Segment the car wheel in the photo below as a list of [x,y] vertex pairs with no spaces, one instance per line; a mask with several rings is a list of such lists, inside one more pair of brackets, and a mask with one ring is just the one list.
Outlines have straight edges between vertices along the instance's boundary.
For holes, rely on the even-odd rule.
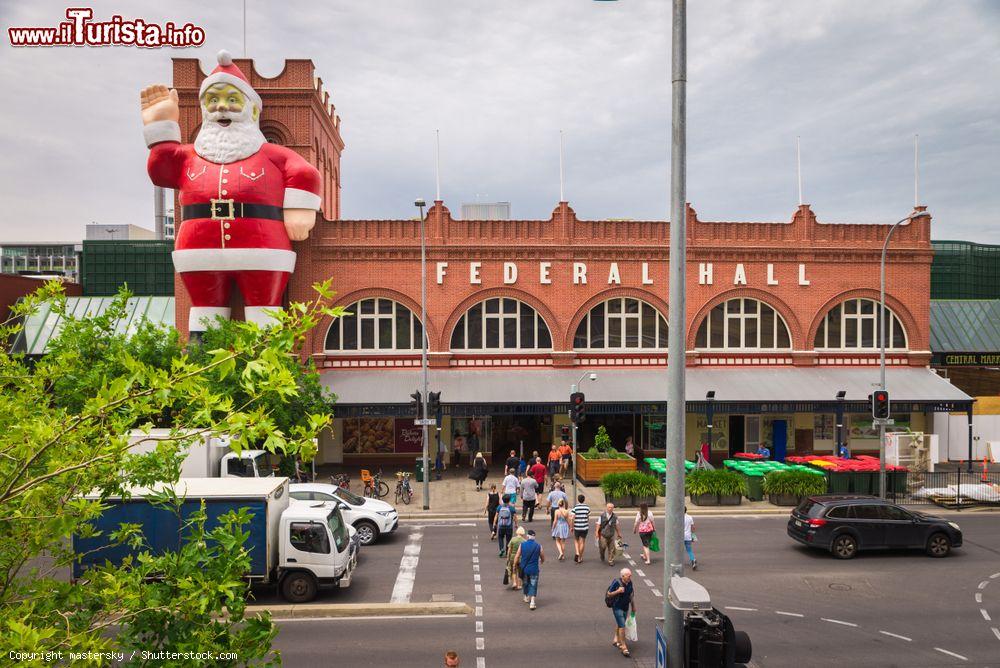
[[841,534],[835,538],[831,547],[831,551],[834,556],[839,559],[850,559],[856,556],[858,549],[858,545],[856,539],[852,536],[848,534]]
[[928,540],[926,551],[929,556],[937,558],[945,557],[950,553],[951,547],[951,540],[943,533],[934,533]]
[[359,521],[354,526],[357,532],[357,535],[361,545],[366,546],[370,545],[376,542],[380,533],[377,527],[371,521]]
[[291,603],[303,603],[311,601],[315,598],[317,591],[317,585],[315,580],[310,573],[298,572],[294,572],[287,575],[282,582],[282,594],[285,599]]

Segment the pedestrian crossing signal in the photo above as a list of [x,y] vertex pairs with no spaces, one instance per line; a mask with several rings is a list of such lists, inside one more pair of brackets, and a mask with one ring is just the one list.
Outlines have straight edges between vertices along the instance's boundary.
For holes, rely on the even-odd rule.
[[877,390],[872,395],[872,414],[874,419],[887,419],[890,415],[890,404],[889,393],[884,390]]
[[576,392],[571,394],[570,399],[571,406],[570,415],[571,422],[574,424],[579,424],[584,422],[586,416],[585,395],[581,392]]

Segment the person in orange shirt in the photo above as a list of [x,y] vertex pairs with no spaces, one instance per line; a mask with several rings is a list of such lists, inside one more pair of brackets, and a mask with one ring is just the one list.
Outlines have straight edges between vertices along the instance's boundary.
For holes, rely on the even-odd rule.
[[560,475],[565,476],[571,460],[573,450],[571,445],[566,441],[564,439],[558,449],[561,458]]
[[560,469],[561,456],[557,445],[553,443],[547,457],[547,461],[550,479],[554,481],[556,475],[559,473]]

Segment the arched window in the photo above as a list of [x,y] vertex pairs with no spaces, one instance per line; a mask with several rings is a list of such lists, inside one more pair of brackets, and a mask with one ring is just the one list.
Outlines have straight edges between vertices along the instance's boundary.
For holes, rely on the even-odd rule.
[[530,306],[513,298],[491,298],[477,304],[472,307],[460,318],[453,331],[451,345],[452,350],[482,350],[486,351],[540,349],[551,349],[552,345],[550,332],[543,318]]
[[325,347],[326,351],[354,351],[377,352],[404,351],[409,352],[421,350],[423,331],[419,318],[407,307],[390,299],[382,298],[367,298],[354,303],[347,307],[348,314],[335,320],[331,325],[326,338]]
[[[872,350],[879,349],[879,303],[871,299],[863,298],[856,298],[847,300],[831,308],[817,330],[813,348],[833,350]],[[887,308],[888,317],[886,325],[885,342],[887,349],[904,350],[908,348],[906,333],[900,320],[892,311]]]
[[613,298],[594,306],[579,324],[574,337],[574,350],[610,350],[663,349],[667,348],[667,321],[652,305],[638,299],[626,298]]
[[734,298],[715,306],[708,314],[700,325],[696,335],[695,347],[701,349],[724,350],[779,350],[792,348],[788,328],[782,317],[769,305],[754,299]]

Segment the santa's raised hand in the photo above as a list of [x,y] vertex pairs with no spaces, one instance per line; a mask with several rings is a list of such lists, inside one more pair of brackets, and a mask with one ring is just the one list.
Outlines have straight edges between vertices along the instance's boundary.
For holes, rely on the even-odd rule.
[[140,93],[143,124],[147,125],[160,121],[179,121],[179,107],[177,91],[161,84],[145,87]]

